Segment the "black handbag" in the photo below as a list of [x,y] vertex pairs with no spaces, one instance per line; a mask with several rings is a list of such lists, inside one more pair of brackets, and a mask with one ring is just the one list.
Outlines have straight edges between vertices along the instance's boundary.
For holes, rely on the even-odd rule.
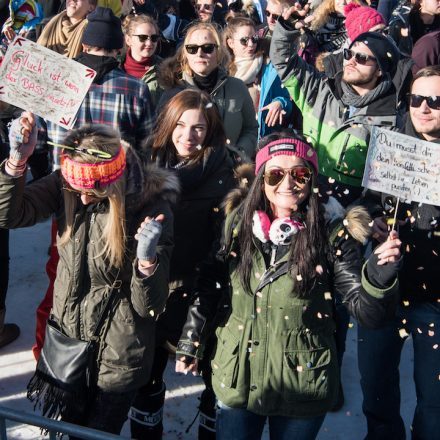
[[42,415],[55,419],[63,418],[71,421],[84,412],[87,401],[87,392],[93,384],[95,371],[94,367],[98,336],[105,317],[113,301],[114,294],[121,286],[121,280],[116,280],[113,285],[96,323],[90,342],[68,337],[54,320],[49,319],[46,327],[44,344],[36,366],[36,370],[27,387],[27,398],[34,403],[34,409],[38,406],[42,410]]

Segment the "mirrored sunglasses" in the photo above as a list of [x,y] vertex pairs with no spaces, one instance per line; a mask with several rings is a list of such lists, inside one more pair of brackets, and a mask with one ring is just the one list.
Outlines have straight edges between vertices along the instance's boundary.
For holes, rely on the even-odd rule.
[[312,171],[308,167],[302,166],[298,166],[291,168],[287,169],[279,168],[273,168],[264,173],[264,182],[270,186],[275,186],[281,183],[285,176],[289,173],[291,177],[297,184],[304,185],[310,181],[312,175]]
[[412,107],[416,108],[420,107],[425,99],[429,108],[435,110],[440,110],[440,96],[425,96],[413,94],[409,94],[409,105]]
[[193,55],[197,53],[200,48],[204,54],[211,54],[217,47],[217,45],[213,43],[208,43],[203,45],[189,44],[185,45],[185,48],[188,53]]
[[377,61],[375,57],[363,53],[357,52],[355,52],[349,49],[344,49],[343,55],[345,60],[349,60],[353,58],[354,57],[357,64],[364,65],[366,65],[368,61],[372,61],[376,62]]
[[260,38],[256,35],[255,35],[251,37],[243,37],[239,39],[239,42],[244,46],[248,46],[248,42],[251,41],[253,45],[258,43],[259,39]]

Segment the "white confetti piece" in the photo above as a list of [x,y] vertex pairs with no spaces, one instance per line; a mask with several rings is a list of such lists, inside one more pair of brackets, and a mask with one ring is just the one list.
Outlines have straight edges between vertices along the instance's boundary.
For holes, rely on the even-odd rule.
[[405,329],[404,328],[400,328],[402,329],[399,329],[399,334],[401,338],[404,338],[409,336],[409,335]]

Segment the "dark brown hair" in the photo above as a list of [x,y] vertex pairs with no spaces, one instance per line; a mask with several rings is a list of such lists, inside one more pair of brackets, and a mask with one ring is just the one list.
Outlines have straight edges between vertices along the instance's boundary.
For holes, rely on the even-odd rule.
[[169,159],[176,155],[175,147],[172,141],[172,135],[182,114],[188,110],[196,109],[201,111],[207,123],[207,133],[201,149],[196,151],[191,159],[197,162],[204,154],[206,149],[215,145],[225,145],[226,139],[222,121],[215,103],[212,102],[208,94],[202,91],[193,89],[188,89],[182,91],[170,99],[158,116],[158,121],[153,135],[152,150],[152,159],[155,160],[160,149],[165,151],[165,156]]
[[[316,172],[310,181],[310,196],[298,207],[298,211],[291,213],[302,221],[306,227],[298,232],[296,239],[291,242],[289,253],[289,275],[295,280],[295,296],[306,297],[310,293],[317,275],[317,266],[323,262],[327,253],[327,236],[324,225],[323,211],[319,201],[318,192],[313,190],[318,187]],[[254,239],[252,228],[254,211],[263,210],[271,217],[273,216],[270,206],[263,189],[265,165],[259,171],[251,187],[247,196],[239,209],[241,214],[241,226],[238,233],[238,240],[240,252],[239,264],[237,268],[241,283],[247,292],[251,293],[250,281],[253,268],[252,258],[255,251]],[[259,150],[271,142],[283,138],[294,138],[307,142],[302,136],[296,133],[293,136],[291,131],[282,130],[282,132],[270,134],[262,139],[259,144]]]

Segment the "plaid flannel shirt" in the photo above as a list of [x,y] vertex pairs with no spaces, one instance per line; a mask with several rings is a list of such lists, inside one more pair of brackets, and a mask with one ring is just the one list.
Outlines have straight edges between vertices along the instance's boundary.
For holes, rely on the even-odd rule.
[[[155,116],[148,88],[145,83],[127,74],[118,67],[106,74],[99,80],[92,84],[78,112],[74,128],[89,124],[98,124],[109,125],[119,131],[122,139],[131,144],[142,157],[142,144],[150,134]],[[62,143],[67,130],[57,124],[39,118],[38,150],[47,150],[52,157],[52,164],[54,170],[59,168],[59,157],[61,150],[56,148],[48,149],[47,141]]]

